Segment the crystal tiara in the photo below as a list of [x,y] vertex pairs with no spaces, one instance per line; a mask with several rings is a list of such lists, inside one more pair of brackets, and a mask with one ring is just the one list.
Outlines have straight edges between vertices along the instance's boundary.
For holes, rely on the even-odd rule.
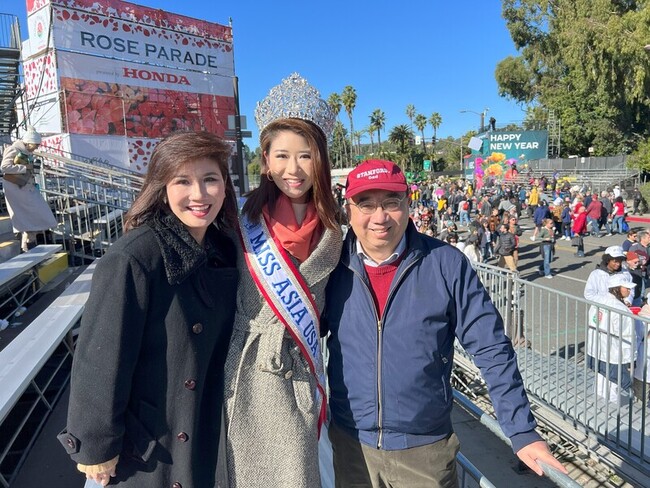
[[335,115],[328,103],[320,97],[320,93],[297,73],[293,73],[279,84],[271,89],[267,97],[258,103],[255,110],[255,119],[261,133],[267,125],[280,118],[296,118],[312,122],[320,128],[328,140],[333,132],[335,120]]

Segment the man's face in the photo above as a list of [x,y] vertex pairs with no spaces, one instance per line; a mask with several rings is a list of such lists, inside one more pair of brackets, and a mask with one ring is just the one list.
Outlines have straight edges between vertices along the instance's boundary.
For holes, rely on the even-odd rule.
[[[382,190],[369,190],[354,196],[348,206],[348,212],[350,219],[350,224],[365,253],[374,260],[378,262],[382,261],[389,257],[395,250],[406,230],[409,218],[408,201],[404,192],[398,192]],[[380,204],[388,199],[402,199],[397,209],[392,211],[384,210]],[[364,203],[374,203],[377,207],[373,213],[365,214],[356,206]]]
[[640,242],[644,247],[648,247],[648,246],[650,243],[650,234],[646,234],[641,238]]

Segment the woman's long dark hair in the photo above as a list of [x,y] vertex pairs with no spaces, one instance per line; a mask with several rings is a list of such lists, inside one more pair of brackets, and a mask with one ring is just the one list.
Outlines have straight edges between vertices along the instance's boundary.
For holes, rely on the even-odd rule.
[[124,227],[126,232],[142,225],[156,216],[171,212],[165,202],[166,192],[166,186],[178,173],[185,164],[204,159],[208,159],[217,163],[225,182],[225,199],[215,221],[220,228],[235,228],[237,219],[237,207],[235,191],[229,173],[229,161],[232,152],[231,146],[216,135],[206,132],[178,132],[167,137],[157,144],[152,154],[143,186],[139,194],[126,215]]
[[[328,155],[326,138],[320,129],[310,122],[301,119],[287,118],[276,120],[263,129],[260,137],[263,167],[267,167],[267,163],[264,153],[268,154],[272,142],[279,132],[288,130],[305,138],[311,150],[311,159],[313,166],[313,184],[310,194],[314,202],[319,219],[326,228],[334,229],[339,226],[340,218],[340,210],[332,193],[330,163]],[[268,179],[266,172],[261,174],[259,187],[249,193],[242,211],[251,221],[259,221],[264,205],[268,204],[270,212],[272,212],[276,201],[282,192],[274,182]]]

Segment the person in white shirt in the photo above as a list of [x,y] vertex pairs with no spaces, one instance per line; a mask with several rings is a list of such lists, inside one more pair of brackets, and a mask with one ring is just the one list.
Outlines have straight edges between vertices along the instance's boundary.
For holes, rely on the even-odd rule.
[[606,249],[601,261],[595,270],[591,272],[587,280],[584,291],[584,296],[587,300],[594,301],[600,301],[602,297],[608,294],[607,280],[610,275],[618,273],[621,271],[622,262],[625,260],[625,254],[620,246],[611,246]]
[[[636,285],[623,272],[608,276],[606,284],[608,293],[600,297],[600,303],[592,305],[589,310],[588,321],[587,354],[587,366],[605,377],[618,387],[619,397],[624,404],[631,395],[632,381],[630,370],[631,365],[634,359],[635,348],[633,344],[634,332],[634,322],[632,318],[621,314],[620,312],[630,312],[624,300],[630,295],[631,291]],[[611,395],[605,397],[611,399]]]

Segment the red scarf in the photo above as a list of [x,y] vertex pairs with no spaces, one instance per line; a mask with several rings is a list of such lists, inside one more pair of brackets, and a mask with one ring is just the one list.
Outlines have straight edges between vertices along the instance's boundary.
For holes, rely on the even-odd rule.
[[262,212],[268,228],[272,236],[281,246],[301,263],[305,261],[316,247],[322,235],[323,229],[313,201],[308,202],[306,214],[302,224],[298,225],[290,199],[285,195],[281,195],[275,203],[273,215],[269,215],[268,204],[263,207]]

